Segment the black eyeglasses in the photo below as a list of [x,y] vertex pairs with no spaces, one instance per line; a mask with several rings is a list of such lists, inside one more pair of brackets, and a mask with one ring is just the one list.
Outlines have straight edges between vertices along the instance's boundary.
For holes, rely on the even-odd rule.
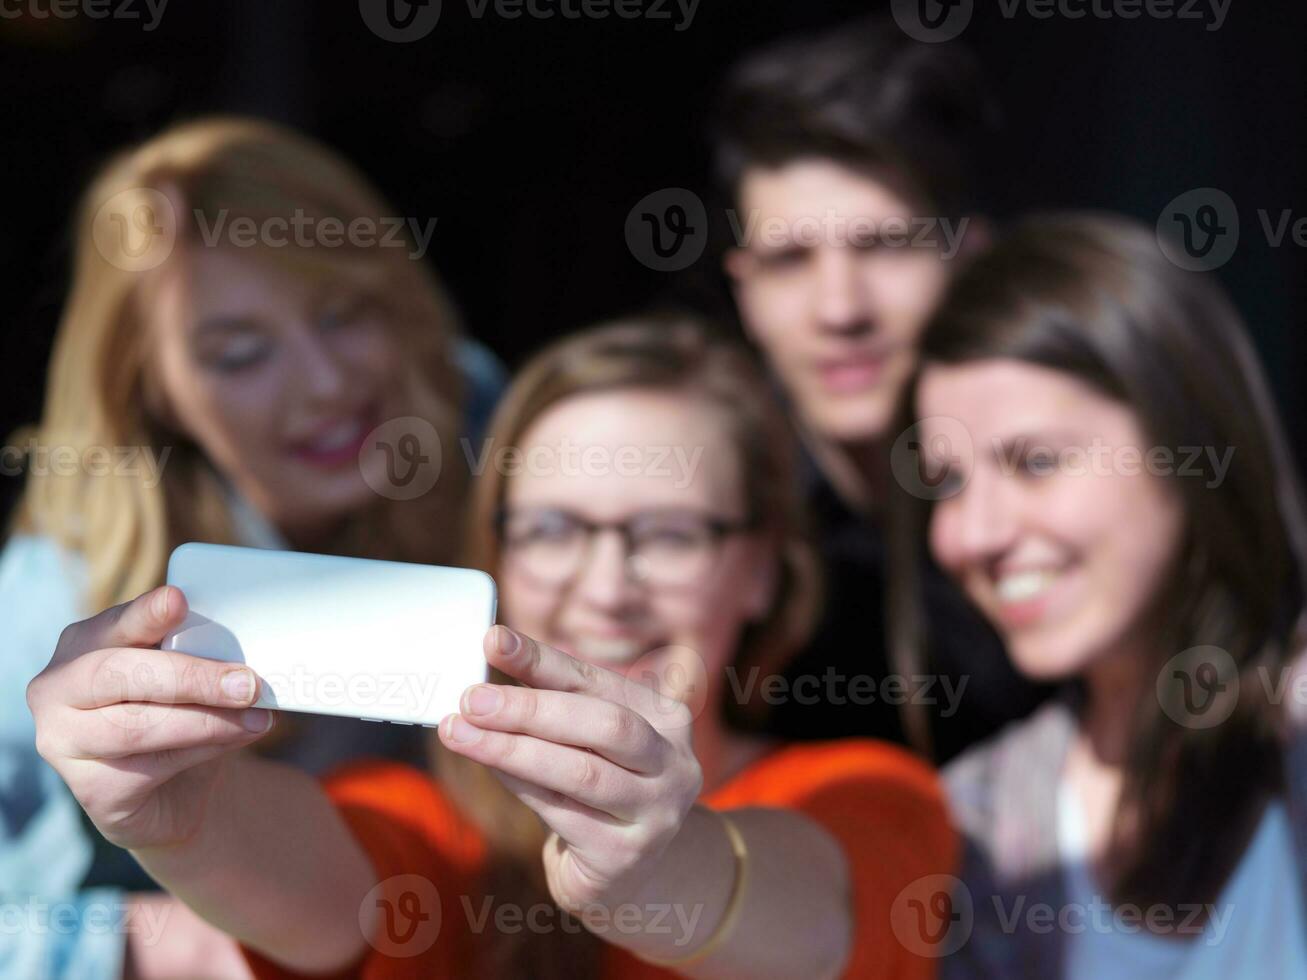
[[723,541],[730,536],[757,529],[756,519],[729,519],[690,510],[668,510],[641,512],[621,521],[596,522],[569,511],[553,508],[502,509],[496,514],[496,530],[508,557],[517,562],[526,573],[544,584],[559,585],[572,581],[581,571],[592,550],[595,536],[604,531],[615,531],[622,539],[627,572],[636,580],[655,588],[692,586],[703,580],[714,568]]

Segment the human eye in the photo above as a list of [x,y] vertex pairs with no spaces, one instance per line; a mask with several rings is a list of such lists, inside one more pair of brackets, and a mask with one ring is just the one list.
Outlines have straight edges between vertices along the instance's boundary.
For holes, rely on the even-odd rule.
[[1021,475],[1037,478],[1047,477],[1054,474],[1058,469],[1058,456],[1050,447],[1036,447],[1024,453],[1019,462]]
[[758,254],[759,266],[766,271],[779,272],[798,269],[806,263],[808,255],[807,250],[797,245],[791,245],[782,248],[768,249]]
[[274,348],[273,342],[263,334],[251,331],[242,331],[230,334],[220,340],[211,343],[200,353],[201,360],[212,369],[225,374],[235,374],[251,368],[266,360],[271,354]]
[[670,551],[688,551],[702,547],[712,536],[707,520],[699,515],[683,514],[652,515],[632,523],[632,537],[640,548]]
[[572,517],[561,511],[544,510],[517,513],[509,516],[506,527],[506,536],[511,543],[522,546],[564,544],[574,540],[581,530],[580,524]]
[[318,311],[316,318],[319,328],[325,331],[337,329],[358,323],[366,317],[372,304],[367,297],[360,295],[336,297],[323,304]]

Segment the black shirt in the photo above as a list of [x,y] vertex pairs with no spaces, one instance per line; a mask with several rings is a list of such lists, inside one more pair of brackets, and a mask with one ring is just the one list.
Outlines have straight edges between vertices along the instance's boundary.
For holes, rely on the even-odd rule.
[[921,571],[929,658],[921,673],[905,678],[894,673],[888,657],[886,599],[888,569],[885,536],[879,523],[850,509],[814,464],[809,466],[808,495],[815,539],[825,570],[825,606],[810,642],[785,668],[783,681],[774,682],[770,697],[763,697],[768,715],[761,725],[766,733],[794,741],[866,736],[908,745],[902,714],[904,701],[922,704],[930,723],[936,762],[941,763],[992,734],[1008,722],[1024,717],[1052,691],[1024,680],[1012,666],[997,635],[943,571],[925,555]]

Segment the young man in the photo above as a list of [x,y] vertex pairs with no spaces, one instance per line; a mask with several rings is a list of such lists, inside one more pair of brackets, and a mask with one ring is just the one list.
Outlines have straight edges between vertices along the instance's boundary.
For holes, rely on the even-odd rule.
[[[942,761],[1031,709],[1042,694],[1017,678],[992,632],[935,567],[927,570],[934,678],[895,677],[886,652],[883,606],[887,579],[881,520],[888,486],[894,407],[915,360],[915,342],[958,264],[983,244],[985,232],[971,188],[994,114],[972,59],[955,45],[926,44],[909,39],[888,19],[873,18],[753,54],[731,71],[721,95],[712,135],[716,178],[727,202],[731,241],[722,259],[744,331],[764,355],[792,410],[809,456],[810,499],[825,560],[828,598],[823,622],[810,648],[792,665],[767,723],[780,735],[821,738],[864,734],[918,744]],[[925,710],[929,742],[904,727],[904,702]]]

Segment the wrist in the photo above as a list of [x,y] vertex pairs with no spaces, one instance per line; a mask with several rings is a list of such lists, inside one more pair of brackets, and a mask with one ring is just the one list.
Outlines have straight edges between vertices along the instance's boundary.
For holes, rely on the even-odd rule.
[[606,903],[606,930],[586,925],[602,938],[647,959],[678,959],[705,945],[716,934],[728,910],[739,879],[739,862],[729,834],[724,830],[723,815],[698,805],[689,811],[678,832],[658,858],[647,866],[647,872],[629,875],[636,883],[630,890]]

